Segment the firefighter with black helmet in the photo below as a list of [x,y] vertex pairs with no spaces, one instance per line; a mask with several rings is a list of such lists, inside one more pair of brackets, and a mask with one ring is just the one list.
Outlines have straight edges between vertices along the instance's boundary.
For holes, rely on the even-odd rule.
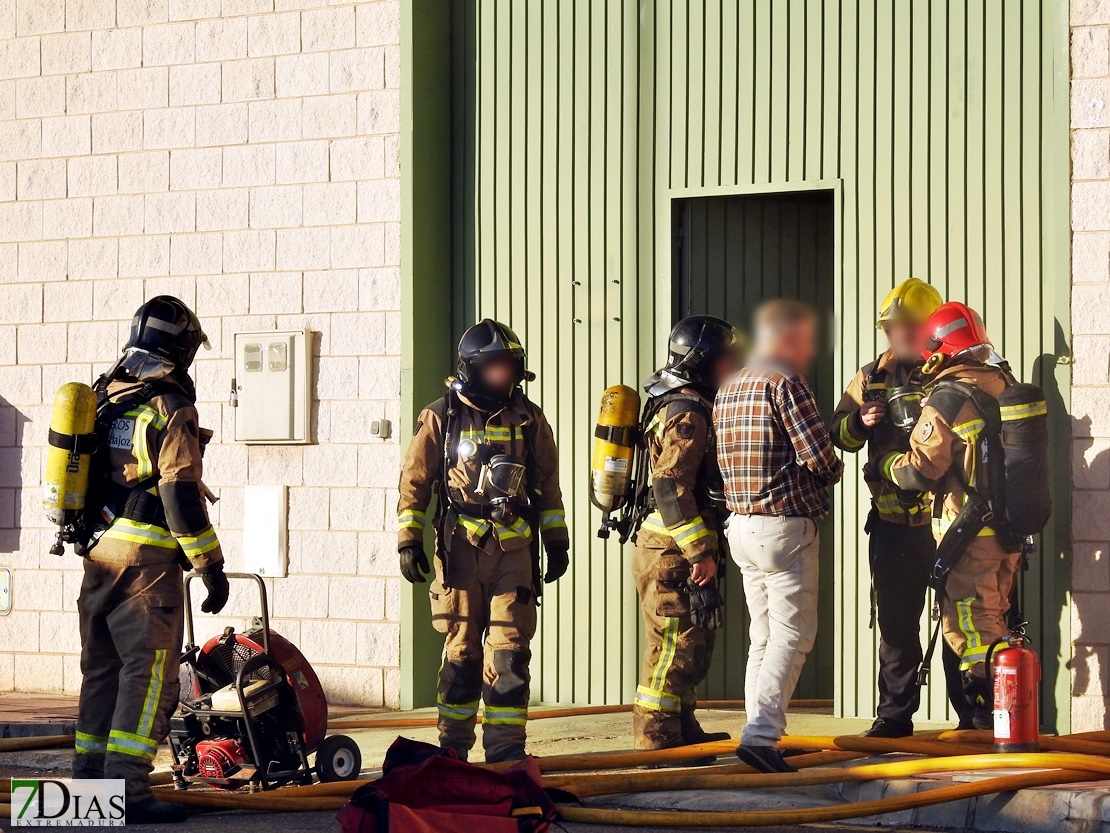
[[988,410],[998,411],[996,400],[1014,381],[1007,364],[995,353],[980,315],[960,302],[942,304],[925,323],[924,372],[927,378],[927,394],[920,417],[911,434],[909,451],[888,453],[878,464],[878,474],[902,490],[933,492],[932,525],[938,546],[936,571],[942,561],[949,572],[938,594],[944,639],[960,659],[964,692],[974,729],[992,729],[993,697],[985,661],[991,642],[1009,633],[1006,618],[1021,561],[1020,542],[1010,539],[1003,518],[995,518],[986,510],[977,519],[968,513],[985,502],[1004,474],[982,452]]
[[[466,331],[459,344],[457,376],[449,378],[447,394],[421,411],[401,469],[398,513],[400,572],[409,582],[424,582],[431,569],[423,547],[427,507],[436,496],[434,578],[430,587],[433,627],[446,636],[437,697],[440,744],[465,760],[474,743],[477,712],[483,700],[483,742],[487,762],[523,759],[529,695],[530,642],[536,630],[537,600],[543,583],[555,582],[569,567],[569,539],[559,483],[557,453],[551,428],[542,411],[525,396],[520,383],[532,380],[521,341],[508,326],[486,318]],[[541,537],[546,556],[546,572],[541,575],[539,550]]]
[[641,429],[652,485],[637,498],[642,504],[632,564],[633,578],[640,598],[647,643],[633,708],[635,749],[663,749],[730,738],[727,733],[705,733],[695,716],[696,688],[708,674],[716,629],[722,625],[722,608],[715,578],[723,544],[721,475],[718,468],[712,417],[713,402],[718,386],[739,370],[744,347],[741,335],[726,321],[710,316],[691,316],[680,321],[670,333],[666,365],[644,383],[649,398],[645,406]]
[[89,489],[98,496],[100,524],[77,548],[84,556],[84,576],[78,601],[82,647],[81,662],[82,678],[73,769],[74,778],[123,778],[128,824],[184,821],[185,807],[154,799],[148,779],[157,747],[168,731],[169,718],[178,700],[179,658],[183,635],[183,567],[197,570],[209,592],[201,610],[217,614],[227,601],[228,587],[220,544],[208,516],[205,500],[208,493],[201,480],[203,446],[210,434],[199,427],[195,387],[188,370],[198,349],[209,344],[198,319],[182,301],[169,295],[149,299],[136,312],[122,357],[94,386],[98,399],[98,452],[105,455],[100,486]]
[[[829,428],[834,444],[848,453],[867,449],[863,476],[873,498],[865,529],[869,537],[869,558],[872,580],[872,622],[879,626],[879,698],[874,723],[863,736],[895,738],[913,734],[913,717],[920,704],[919,668],[923,655],[919,623],[927,595],[929,573],[935,561],[935,544],[930,527],[932,496],[928,491],[902,490],[880,475],[876,466],[891,452],[907,451],[922,397],[920,341],[924,324],[943,301],[937,289],[917,278],[911,278],[898,284],[882,301],[876,327],[885,333],[889,347],[875,360],[859,370],[843,394]],[[966,712],[957,658],[949,648],[943,655],[949,696],[958,715]],[[961,728],[971,727],[961,716]]]

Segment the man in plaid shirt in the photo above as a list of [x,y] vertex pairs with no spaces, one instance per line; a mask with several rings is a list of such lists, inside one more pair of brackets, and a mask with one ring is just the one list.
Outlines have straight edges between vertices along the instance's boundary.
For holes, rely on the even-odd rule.
[[776,748],[786,726],[785,709],[816,636],[818,613],[819,546],[817,523],[829,513],[829,489],[844,472],[805,376],[817,355],[817,319],[813,309],[794,301],[780,300],[763,305],[756,315],[756,353],[752,361],[716,394],[714,416],[718,442],[717,452],[730,516],[727,533],[732,558],[741,569],[750,617],[750,645],[745,682],[747,721],[736,756],[763,773],[793,771]]

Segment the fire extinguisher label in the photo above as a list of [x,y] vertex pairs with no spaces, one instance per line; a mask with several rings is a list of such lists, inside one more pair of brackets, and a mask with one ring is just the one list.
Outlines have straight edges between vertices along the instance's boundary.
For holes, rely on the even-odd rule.
[[1007,740],[1011,738],[1011,731],[1010,712],[1005,710],[997,709],[993,711],[994,725],[994,736],[996,740]]

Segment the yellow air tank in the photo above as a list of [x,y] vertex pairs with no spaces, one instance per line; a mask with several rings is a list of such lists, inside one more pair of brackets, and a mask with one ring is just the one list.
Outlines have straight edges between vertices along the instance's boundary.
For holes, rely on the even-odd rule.
[[97,405],[96,395],[88,385],[73,382],[61,385],[55,396],[49,435],[44,484],[43,503],[49,521],[58,527],[56,539],[50,552],[61,555],[64,529],[75,522],[81,510],[85,507],[92,453],[96,447],[94,430]]
[[602,396],[595,436],[590,479],[590,501],[603,512],[603,521],[598,536],[606,539],[613,524],[609,515],[623,507],[631,496],[632,486],[633,462],[637,445],[640,410],[640,397],[634,389],[623,385],[615,385],[606,389]]

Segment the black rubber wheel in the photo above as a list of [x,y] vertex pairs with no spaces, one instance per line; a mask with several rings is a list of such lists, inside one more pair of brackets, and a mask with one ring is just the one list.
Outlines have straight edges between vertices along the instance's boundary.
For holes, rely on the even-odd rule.
[[345,735],[333,735],[325,738],[320,745],[316,753],[316,771],[321,782],[351,781],[358,778],[361,770],[361,753],[355,741]]

